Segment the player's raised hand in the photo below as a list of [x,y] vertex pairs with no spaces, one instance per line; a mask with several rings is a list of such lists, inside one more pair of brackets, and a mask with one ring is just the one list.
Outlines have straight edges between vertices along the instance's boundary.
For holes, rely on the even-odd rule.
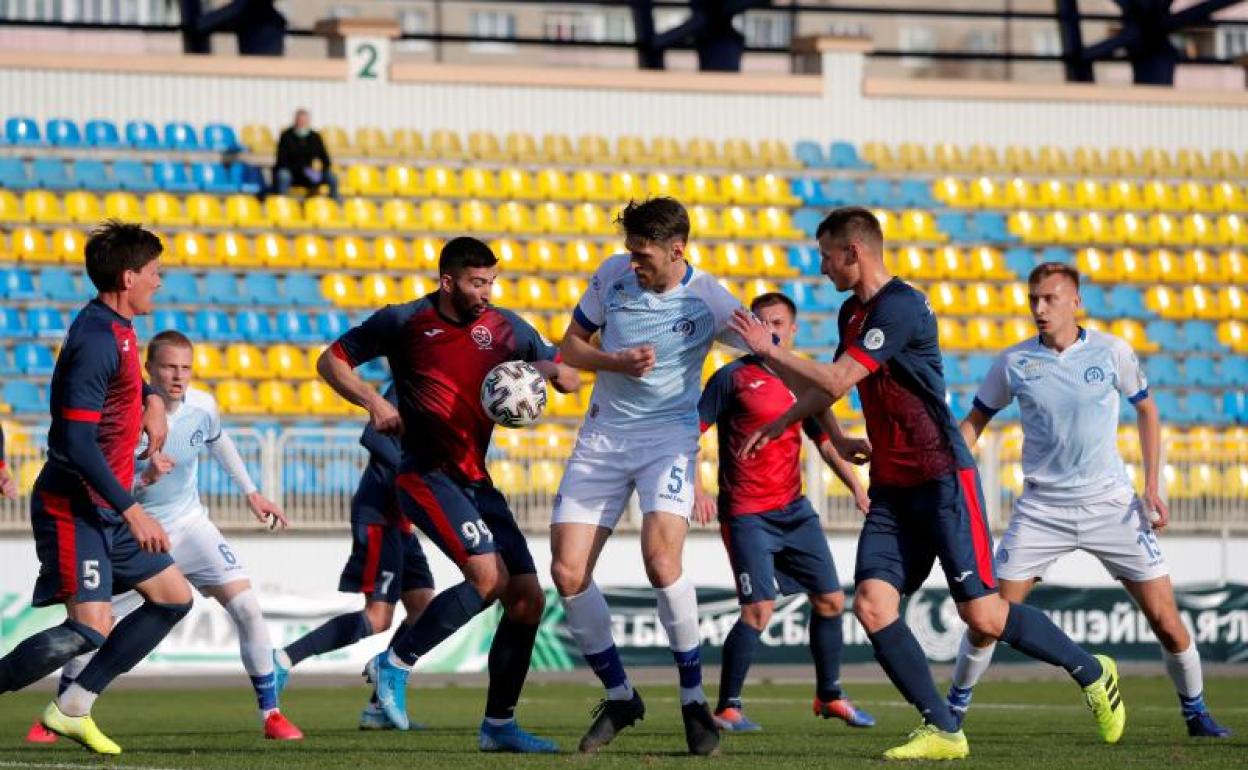
[[8,468],[0,465],[0,496],[10,499],[17,498],[17,486]]
[[249,508],[258,521],[266,525],[271,529],[288,529],[290,525],[287,517],[280,506],[264,497],[260,492],[256,491],[247,495],[247,501]]
[[622,350],[615,354],[619,366],[618,371],[634,377],[643,377],[653,369],[656,363],[656,353],[653,345],[646,344],[636,347]]
[[145,511],[140,504],[136,503],[123,512],[122,516],[137,543],[143,551],[154,553],[161,553],[168,552],[171,546],[167,535],[162,526]]
[[693,512],[693,519],[698,523],[704,525],[712,523],[715,519],[717,515],[717,503],[715,497],[705,492],[700,486],[695,492],[695,498]]
[[400,414],[395,406],[379,395],[368,407],[372,427],[380,433],[387,435],[399,436],[403,435],[404,427]]
[[158,452],[151,455],[147,466],[142,473],[140,477],[140,481],[143,486],[149,486],[159,481],[161,477],[170,471],[175,467],[175,461],[170,457],[162,452]]
[[1168,525],[1170,517],[1167,504],[1160,496],[1157,490],[1146,490],[1142,502],[1152,528],[1159,531]]
[[871,458],[872,448],[868,440],[864,438],[845,437],[834,445],[838,454],[847,461],[857,465],[863,465],[869,462]]
[[168,434],[168,426],[163,399],[158,396],[152,395],[146,398],[144,402],[145,407],[142,422],[142,431],[147,439],[147,447],[137,458],[144,461],[162,450]]
[[734,313],[728,324],[729,329],[736,333],[753,353],[760,356],[765,356],[776,345],[771,329],[764,325],[754,314],[739,308]]
[[778,439],[789,426],[782,418],[770,423],[750,435],[737,453],[738,457],[742,459],[750,459],[759,451],[772,441]]

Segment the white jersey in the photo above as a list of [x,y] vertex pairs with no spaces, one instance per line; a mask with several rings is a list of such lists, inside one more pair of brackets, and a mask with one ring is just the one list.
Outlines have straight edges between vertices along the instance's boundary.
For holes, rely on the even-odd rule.
[[610,371],[598,371],[585,426],[609,434],[660,434],[670,437],[684,433],[696,437],[700,431],[697,409],[703,363],[715,339],[743,350],[745,346],[735,334],[727,331],[727,324],[740,303],[709,274],[689,266],[680,284],[660,294],[640,288],[626,253],[610,257],[599,266],[573,314],[578,324],[591,331],[601,330],[601,348],[611,353],[651,343],[655,349],[656,363],[652,371],[642,378]]
[[1038,336],[1012,346],[1000,355],[975,396],[975,407],[990,416],[1018,398],[1024,437],[1022,461],[1026,496],[1056,504],[1088,504],[1110,498],[1131,485],[1117,447],[1120,394],[1134,404],[1148,397],[1147,379],[1135,354],[1124,340],[1103,332],[1082,329],[1076,342],[1060,354],[1041,343]]
[[[239,476],[241,462],[231,464],[222,455],[220,443],[229,441],[223,432],[217,403],[209,393],[188,387],[183,401],[177,409],[168,414],[168,434],[162,452],[174,461],[174,467],[153,484],[142,487],[141,478],[149,463],[139,463],[136,469],[136,499],[148,513],[165,526],[186,517],[194,515],[206,516],[207,512],[201,502],[198,489],[199,478],[198,469],[200,452],[207,446],[248,494],[256,489],[243,467]],[[229,442],[232,457],[237,460],[237,453]]]

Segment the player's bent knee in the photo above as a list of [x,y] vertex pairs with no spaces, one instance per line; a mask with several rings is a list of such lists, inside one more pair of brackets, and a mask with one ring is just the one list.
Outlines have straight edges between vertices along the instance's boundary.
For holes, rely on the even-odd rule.
[[[995,596],[989,596],[978,600],[960,603],[958,607],[959,614],[971,633],[980,637],[985,642],[999,638],[1003,631],[1009,611],[1009,603]],[[983,639],[988,636],[988,640]]]
[[589,588],[592,577],[586,565],[571,564],[564,561],[556,561],[552,563],[551,572],[552,579],[560,596],[574,596],[582,593]]
[[407,617],[406,622],[412,622],[422,614],[432,600],[434,593],[433,589],[429,588],[423,588],[406,592],[402,595],[402,599]]
[[760,601],[741,606],[741,620],[748,626],[760,631],[764,630],[770,622],[774,609],[774,601]]
[[495,554],[470,557],[463,567],[464,576],[477,591],[484,602],[489,603],[499,599],[505,592],[509,578],[509,574],[500,557]]
[[90,602],[90,603],[80,604],[67,608],[67,615],[73,621],[88,627],[106,638],[111,631],[114,624],[110,602]]
[[394,613],[394,605],[386,602],[376,601],[369,601],[366,606],[365,613],[370,625],[371,633],[376,634],[389,629],[393,621]]
[[654,588],[664,588],[677,581],[682,576],[682,567],[680,554],[659,553],[645,554],[645,567],[648,579]]
[[899,600],[893,595],[882,595],[883,593],[868,589],[860,591],[860,595],[856,595],[853,608],[855,616],[868,633],[873,633],[890,625],[899,618]]
[[177,567],[170,566],[163,571],[144,581],[136,587],[146,600],[151,602],[169,605],[190,604],[193,600],[190,585]]
[[530,625],[540,623],[545,607],[545,597],[540,588],[535,586],[535,590],[525,590],[511,595],[508,599],[507,614],[510,619],[517,622]]
[[810,594],[809,599],[814,613],[823,617],[834,617],[841,614],[844,608],[845,594],[839,590],[831,593],[821,594]]

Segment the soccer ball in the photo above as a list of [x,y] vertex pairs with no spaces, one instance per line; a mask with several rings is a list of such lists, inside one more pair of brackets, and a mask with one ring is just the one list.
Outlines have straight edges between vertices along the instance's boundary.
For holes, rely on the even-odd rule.
[[510,361],[498,365],[487,374],[482,383],[480,396],[483,409],[496,424],[509,428],[516,428],[531,425],[541,418],[547,403],[547,392],[545,379],[531,364],[521,361]]

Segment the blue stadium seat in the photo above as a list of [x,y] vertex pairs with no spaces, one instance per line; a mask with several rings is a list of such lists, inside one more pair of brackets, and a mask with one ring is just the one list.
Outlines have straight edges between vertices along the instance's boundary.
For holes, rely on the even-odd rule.
[[1183,326],[1183,333],[1184,347],[1188,350],[1200,352],[1223,352],[1224,348],[1218,340],[1214,327],[1206,321],[1188,321]]
[[365,363],[360,366],[357,370],[363,378],[372,382],[382,382],[390,379],[390,373],[388,368],[382,358],[377,358]]
[[1184,373],[1186,384],[1190,386],[1217,387],[1224,384],[1212,358],[1201,356],[1195,357],[1189,357],[1185,360]]
[[203,134],[203,144],[206,149],[218,152],[235,152],[243,150],[232,127],[224,124],[214,123],[205,126]]
[[118,149],[123,146],[117,126],[112,121],[96,119],[87,122],[85,126],[85,138],[87,146],[110,149]]
[[204,340],[219,341],[231,340],[237,337],[229,316],[224,311],[204,308],[198,311],[194,317],[194,323],[198,333]]
[[229,165],[227,169],[230,180],[237,186],[238,192],[245,194],[258,194],[267,188],[267,182],[260,168],[240,162],[236,162]]
[[55,362],[52,352],[47,346],[34,343],[23,343],[16,346],[14,350],[14,365],[19,373],[29,376],[47,376],[52,374]]
[[146,121],[129,121],[125,127],[125,136],[127,144],[132,148],[137,150],[154,151],[162,149],[159,135],[154,125]]
[[146,315],[137,316],[132,319],[132,325],[135,331],[137,337],[140,341],[149,339],[156,333],[153,316],[145,314]]
[[840,206],[860,204],[863,202],[863,196],[857,183],[849,179],[833,179],[825,182],[822,187],[822,193],[829,206]]
[[233,273],[225,272],[210,272],[205,275],[200,288],[203,298],[213,302],[225,304],[236,304],[239,295],[237,279]]
[[193,164],[192,169],[192,180],[195,186],[207,193],[222,194],[230,194],[239,192],[239,183],[235,181],[220,163],[206,163],[202,162]]
[[302,306],[312,306],[328,304],[321,291],[317,279],[307,273],[291,273],[286,276],[284,283],[284,295],[287,303]]
[[287,342],[299,344],[307,344],[317,342],[323,339],[321,335],[313,331],[311,321],[305,312],[286,310],[277,313],[275,320],[275,333],[278,338]]
[[1223,393],[1222,400],[1222,412],[1225,420],[1239,424],[1248,424],[1248,396],[1245,392],[1228,390]]
[[896,187],[890,179],[872,178],[866,180],[862,186],[860,203],[863,205],[887,208],[899,208],[902,204]]
[[1104,288],[1099,285],[1089,284],[1081,287],[1080,294],[1084,308],[1091,317],[1098,319],[1105,319],[1113,316],[1109,305]]
[[15,145],[39,145],[43,143],[37,122],[28,117],[17,116],[10,118],[6,121],[4,138],[7,143]]
[[[77,302],[85,299],[85,294],[78,285],[73,274],[69,270],[58,267],[45,267],[39,273],[41,294],[47,299],[58,302]],[[162,292],[166,290],[162,288]]]
[[282,295],[280,283],[275,275],[269,272],[255,272],[245,275],[242,284],[242,291],[239,297],[243,304],[258,305],[282,305],[288,302]]
[[350,320],[346,313],[341,311],[328,311],[317,316],[316,330],[320,339],[326,342],[332,342],[346,332],[351,326]]
[[46,125],[46,137],[48,142],[54,146],[62,147],[77,148],[83,145],[82,135],[77,124],[71,120],[63,119],[49,119]]
[[795,339],[795,345],[799,348],[809,348],[821,346],[822,340],[823,322],[816,318],[807,316],[800,319],[798,323],[797,333]]
[[1145,306],[1142,293],[1135,287],[1119,284],[1112,289],[1107,297],[1113,309],[1115,316],[1136,319],[1144,319],[1154,316]]
[[977,386],[985,380],[989,372],[995,361],[995,356],[987,354],[972,354],[967,356],[965,364],[966,368],[966,373],[970,383]]
[[787,253],[788,262],[804,275],[813,276],[820,275],[820,258],[818,253],[813,247],[806,245],[795,245],[789,247]]
[[198,190],[198,185],[188,176],[185,164],[179,161],[155,161],[152,166],[152,172],[155,183],[162,190],[175,193],[190,193]]
[[151,316],[152,326],[156,331],[174,330],[187,335],[193,335],[194,329],[191,318],[185,311],[177,310],[159,309]]
[[978,211],[971,214],[969,225],[977,240],[987,241],[993,243],[1001,243],[1017,241],[1017,237],[1009,233],[1005,216],[999,212]]
[[808,140],[801,140],[796,143],[794,151],[795,158],[808,168],[826,168],[831,167],[831,164],[824,154],[820,145],[816,142]]
[[854,145],[843,141],[835,141],[830,145],[829,156],[829,161],[834,168],[853,170],[866,170],[872,168],[870,164],[861,159]]
[[900,205],[913,208],[932,209],[937,207],[937,203],[931,193],[931,184],[927,179],[905,178],[900,181],[899,186]]
[[31,186],[25,163],[18,157],[0,157],[0,187],[21,190]]
[[99,191],[108,191],[116,187],[109,177],[106,164],[102,160],[80,158],[73,161],[73,175],[78,187],[88,190]]
[[173,121],[166,124],[164,128],[164,147],[167,149],[185,151],[199,151],[201,147],[195,130],[189,123]]
[[137,192],[151,192],[159,188],[149,176],[146,164],[140,161],[129,159],[119,159],[114,162],[113,167],[114,177],[118,186],[122,189]]
[[803,201],[806,206],[825,206],[830,203],[823,194],[819,180],[808,177],[796,177],[791,180],[790,185],[792,193]]
[[1241,356],[1232,356],[1221,359],[1222,377],[1223,381],[1227,387],[1236,388],[1248,388],[1248,358]]
[[1155,355],[1148,358],[1144,363],[1144,367],[1150,387],[1175,386],[1183,386],[1184,378],[1179,369],[1177,361],[1171,355]]
[[968,384],[970,381],[966,374],[962,358],[956,355],[944,355],[942,361],[942,367],[946,386],[951,388]]
[[160,293],[160,298],[163,302],[171,304],[195,304],[201,301],[201,295],[198,283],[194,274],[186,271],[168,271],[163,277],[163,283]]
[[259,343],[271,343],[281,341],[276,333],[270,316],[266,313],[253,310],[243,310],[236,315],[236,327],[239,335],[250,342]]
[[18,372],[12,361],[9,351],[5,348],[0,347],[0,376],[7,377],[16,376]]
[[824,217],[823,213],[817,210],[808,208],[804,208],[797,211],[793,218],[793,223],[795,227],[813,237],[817,227]]
[[1069,248],[1058,246],[1048,246],[1041,252],[1040,259],[1043,262],[1058,262],[1066,264],[1072,264],[1076,261],[1073,253]]
[[27,336],[26,328],[20,315],[15,307],[0,307],[0,337],[9,338],[19,338]]
[[1025,280],[1037,263],[1034,252],[1030,249],[1023,247],[1012,247],[1005,252],[1004,257],[1005,264],[1018,278]]
[[1223,424],[1229,421],[1219,408],[1217,402],[1209,391],[1188,391],[1185,400],[1185,410],[1187,418],[1194,422],[1209,424]]
[[833,313],[838,312],[845,300],[846,296],[837,290],[835,286],[829,281],[823,281],[817,285],[815,292],[816,302],[819,308],[825,312]]
[[31,300],[39,298],[40,294],[35,288],[33,278],[29,270],[21,267],[15,267],[10,269],[0,269],[0,297],[12,300]]
[[45,395],[36,384],[23,380],[16,380],[5,383],[3,390],[3,401],[9,404],[15,414],[30,414],[42,412],[46,414],[49,408]]
[[936,226],[942,232],[948,235],[952,242],[965,242],[974,241],[975,237],[970,227],[968,218],[965,214],[958,212],[945,212],[936,215]]
[[58,191],[73,189],[76,185],[69,172],[66,162],[58,158],[41,157],[34,159],[32,166],[32,173],[35,187]]
[[[1173,322],[1155,320],[1148,323],[1145,328],[1145,334],[1148,339],[1159,345],[1161,349],[1173,351],[1182,351],[1188,349],[1181,339],[1177,328]],[[1081,294],[1087,290],[1083,289]]]
[[[1160,413],[1163,423],[1173,421],[1178,422],[1187,420],[1187,416],[1182,407],[1180,400],[1174,391],[1159,389],[1150,389],[1150,396],[1155,402]],[[1123,403],[1127,403],[1126,399],[1122,399]]]
[[68,329],[64,315],[59,310],[44,308],[27,308],[26,313],[26,326],[31,336],[56,338],[63,337]]
[[791,299],[797,307],[799,315],[809,310],[816,310],[814,297],[815,285],[809,282],[795,280],[786,282],[782,287],[783,293]]

